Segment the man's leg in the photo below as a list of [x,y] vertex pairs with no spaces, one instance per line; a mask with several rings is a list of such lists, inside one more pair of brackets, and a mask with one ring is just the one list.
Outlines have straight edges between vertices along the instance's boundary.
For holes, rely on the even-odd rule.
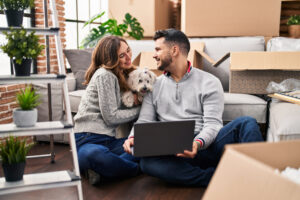
[[142,158],[140,164],[142,171],[147,174],[160,178],[168,182],[197,186],[207,186],[212,176],[219,161],[226,144],[248,142],[264,141],[263,140],[261,133],[257,124],[256,120],[250,117],[240,117],[225,125],[220,131],[215,141],[206,149],[200,150],[194,159],[182,159],[174,156]]
[[202,169],[198,166],[194,166],[187,161],[191,159],[186,159],[173,156],[159,156],[157,157],[146,157],[141,159],[140,164],[141,170],[148,175],[156,177],[170,183],[185,185],[190,186],[207,186],[214,172],[215,168],[210,168]]
[[256,142],[263,141],[263,138],[258,125],[255,119],[251,117],[245,116],[244,117],[240,117],[232,121],[224,126],[219,132],[215,140],[207,150],[206,154],[212,158],[214,157],[216,160],[215,159],[216,164],[218,163],[224,150],[224,146],[227,144],[240,143],[252,142]]

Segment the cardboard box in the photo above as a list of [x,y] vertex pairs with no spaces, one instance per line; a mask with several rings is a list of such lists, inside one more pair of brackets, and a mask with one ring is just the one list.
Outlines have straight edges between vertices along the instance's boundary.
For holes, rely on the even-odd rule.
[[[188,56],[188,60],[191,62],[192,66],[198,68],[202,69],[202,61],[203,57],[205,59],[213,65],[217,63],[207,55],[204,51],[205,44],[202,42],[194,41],[196,42],[191,42],[191,46],[190,51]],[[163,72],[157,69],[157,63],[155,59],[153,57],[155,53],[154,51],[150,51],[146,52],[146,51],[138,54],[138,56],[133,60],[132,64],[139,67],[144,68],[146,67],[152,71],[158,76],[162,74]]]
[[167,0],[109,0],[109,17],[114,18],[119,22],[117,23],[122,23],[126,13],[129,13],[139,21],[144,30],[144,37],[153,37],[156,30],[170,28],[171,26],[171,15],[172,7],[171,1]]
[[230,55],[230,73],[229,92],[234,93],[261,94],[267,94],[266,89],[270,81],[274,81],[278,83],[284,80],[289,78],[293,78],[300,79],[300,52],[231,52]]
[[273,200],[281,200],[285,199],[292,200],[300,200],[300,184],[295,183],[275,172],[276,169],[283,170],[288,166],[295,168],[300,168],[300,140],[295,141],[283,142],[275,143],[253,143],[233,145],[228,145],[225,147],[225,151],[208,187],[203,197],[204,200],[214,200],[218,199],[233,200],[264,200],[268,199]]
[[265,36],[279,36],[281,4],[281,0],[243,0],[245,1],[237,0],[182,0],[181,21],[181,30],[186,33],[189,37],[208,36],[258,36],[256,35]]
[[138,66],[142,68],[147,68],[154,72],[158,77],[160,75],[164,72],[157,69],[157,63],[155,59],[153,57],[155,53],[154,51],[152,52],[146,52],[146,51],[138,54],[138,56],[134,59],[132,63],[134,66]]

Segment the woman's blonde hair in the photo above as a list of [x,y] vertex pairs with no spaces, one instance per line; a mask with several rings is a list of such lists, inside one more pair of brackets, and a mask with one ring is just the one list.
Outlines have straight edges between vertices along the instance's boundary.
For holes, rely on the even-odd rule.
[[110,70],[117,76],[121,91],[125,91],[129,90],[129,88],[126,81],[127,78],[129,73],[134,70],[134,68],[128,69],[122,69],[119,65],[119,58],[118,51],[120,47],[121,42],[127,43],[125,39],[115,36],[106,36],[99,41],[92,54],[92,57],[91,64],[87,70],[85,74],[85,78],[84,85],[88,85],[93,75],[96,71],[98,69],[101,67],[105,68]]

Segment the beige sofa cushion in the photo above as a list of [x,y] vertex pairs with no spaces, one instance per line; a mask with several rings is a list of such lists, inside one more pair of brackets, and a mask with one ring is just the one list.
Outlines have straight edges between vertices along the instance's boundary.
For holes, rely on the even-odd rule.
[[[266,116],[267,102],[260,98],[252,95],[244,94],[240,94],[226,93],[224,94],[225,104],[223,116],[223,120],[227,122],[227,121],[231,121],[236,118],[242,116],[250,116],[256,119],[258,123],[265,123],[266,121]],[[71,109],[72,113],[77,113],[81,97],[83,94],[85,90],[79,90],[70,92],[69,91],[69,95],[71,104]]]
[[86,90],[74,90],[76,91],[69,92],[69,96],[71,108],[71,112],[73,113],[77,113],[78,111],[78,107],[80,103],[81,98],[83,95],[85,91]]
[[228,93],[224,93],[224,104],[225,102],[223,117],[223,121],[228,122],[233,120],[238,117],[243,116],[250,116],[256,119],[258,123],[266,123],[266,119],[267,103],[266,101],[256,96],[247,94]]
[[267,141],[272,142],[276,142],[278,141],[285,140],[300,139],[300,105],[284,102],[274,99],[273,99],[271,104],[270,107],[270,114],[269,127],[267,135]]

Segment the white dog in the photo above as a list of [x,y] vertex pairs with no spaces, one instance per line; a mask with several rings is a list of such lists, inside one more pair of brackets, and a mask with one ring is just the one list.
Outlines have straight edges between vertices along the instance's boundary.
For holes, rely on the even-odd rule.
[[141,103],[143,99],[143,98],[147,92],[152,91],[152,87],[156,79],[156,75],[153,72],[146,68],[142,69],[141,68],[137,68],[137,69],[131,72],[128,77],[127,82],[128,85],[131,90],[126,92],[122,95],[122,100],[123,104],[127,107],[132,107],[134,104],[134,95],[135,93],[138,95],[138,99]]

